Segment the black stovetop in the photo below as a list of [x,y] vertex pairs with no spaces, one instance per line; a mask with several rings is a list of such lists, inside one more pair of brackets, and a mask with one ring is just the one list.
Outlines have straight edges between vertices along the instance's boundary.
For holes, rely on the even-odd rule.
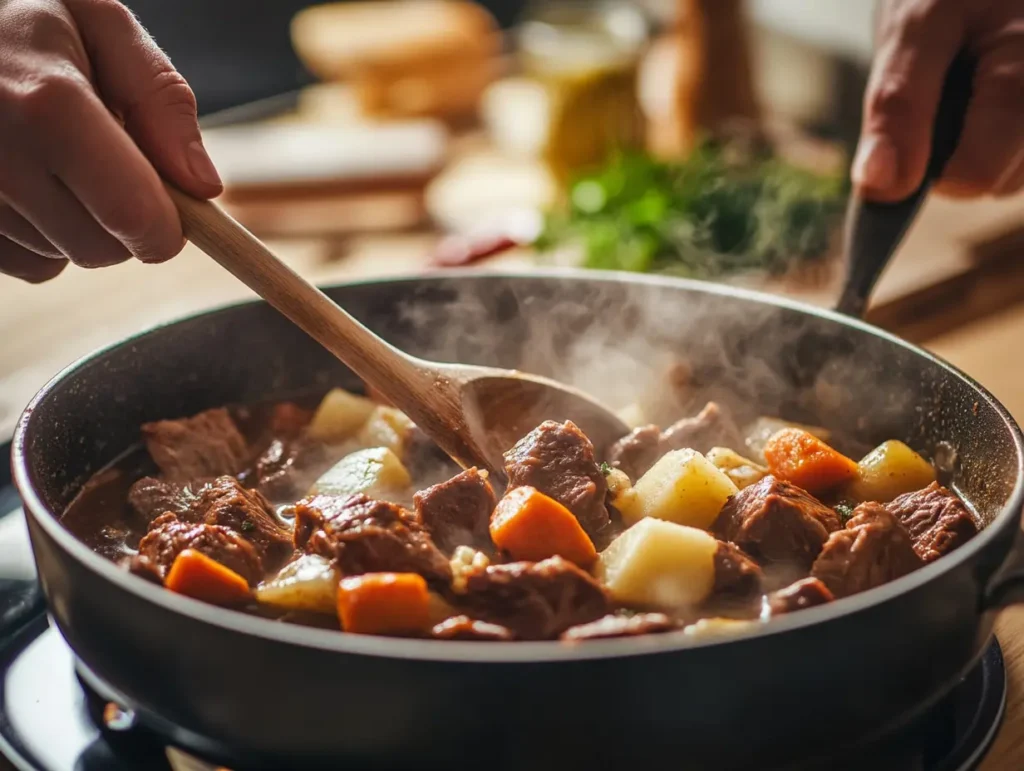
[[[49,625],[30,552],[23,514],[9,480],[9,445],[0,445],[0,675],[0,751],[20,771],[213,771],[214,767],[163,745],[157,737],[135,723],[131,714],[105,702],[76,676],[73,654],[57,631]],[[876,771],[958,771],[975,768],[990,747],[1002,721],[1006,696],[1006,679],[1000,647],[994,638],[980,662],[949,695],[912,726],[869,747],[844,751],[842,759],[829,757],[802,770],[871,768]]]

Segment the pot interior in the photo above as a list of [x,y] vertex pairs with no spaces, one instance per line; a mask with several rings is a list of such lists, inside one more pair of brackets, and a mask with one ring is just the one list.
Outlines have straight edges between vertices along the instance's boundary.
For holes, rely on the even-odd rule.
[[[930,456],[942,456],[953,484],[986,524],[1008,505],[1021,465],[1016,425],[990,396],[954,370],[910,347],[863,326],[700,283],[586,275],[501,276],[476,274],[346,285],[327,292],[345,308],[397,347],[426,358],[515,368],[550,376],[583,388],[617,409],[639,401],[649,422],[665,422],[695,411],[711,398],[730,407],[741,422],[759,415],[779,416],[832,429],[858,451],[895,437]],[[138,442],[141,422],[193,414],[214,406],[287,398],[336,386],[359,388],[358,380],[319,345],[264,303],[253,303],[216,311],[156,329],[99,353],[69,369],[42,392],[21,428],[29,479],[48,508],[59,516],[88,477]]]

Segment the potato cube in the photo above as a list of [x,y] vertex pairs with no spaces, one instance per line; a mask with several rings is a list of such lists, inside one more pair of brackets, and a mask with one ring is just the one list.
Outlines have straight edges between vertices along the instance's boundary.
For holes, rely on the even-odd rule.
[[634,499],[619,510],[628,523],[649,517],[671,521],[679,524],[705,529],[711,526],[729,497],[737,493],[738,489],[732,480],[699,453],[690,449],[669,451],[633,485]]
[[754,628],[761,622],[720,617],[704,618],[683,628],[683,632],[686,636],[698,639],[715,639],[740,635]]
[[320,477],[311,490],[311,494],[342,495],[362,493],[371,498],[399,503],[405,503],[406,492],[411,483],[410,475],[394,452],[385,446],[357,451],[346,456]]
[[763,451],[768,439],[779,431],[785,428],[799,428],[815,436],[827,444],[831,438],[831,432],[824,428],[787,421],[772,417],[760,417],[752,422],[744,432],[745,442],[749,456],[759,463],[765,463]]
[[648,517],[628,529],[612,542],[599,556],[595,573],[616,600],[622,603],[669,608],[687,607],[699,604],[711,594],[715,580],[714,556],[718,546],[716,539],[702,530]]
[[386,447],[401,458],[403,454],[407,437],[414,424],[405,414],[395,408],[384,406],[377,406],[356,437],[360,446]]
[[857,477],[845,488],[843,497],[859,502],[868,501],[887,503],[902,494],[922,489],[936,480],[935,470],[930,463],[905,444],[896,439],[885,442],[864,457],[858,464]]
[[352,436],[368,421],[376,406],[371,400],[337,388],[331,390],[321,401],[308,427],[307,432],[310,438],[329,443],[340,442]]
[[283,568],[274,576],[260,584],[255,591],[256,599],[261,603],[289,610],[318,612],[332,615],[336,614],[336,598],[337,588],[340,577],[332,565],[331,561],[318,555],[308,554],[300,557]]
[[756,483],[768,475],[768,470],[756,463],[740,455],[731,449],[720,447],[714,447],[707,453],[706,458],[730,478],[737,487],[741,489]]
[[612,505],[621,512],[624,508],[627,509],[635,505],[636,495],[629,478],[622,470],[612,468],[605,475],[607,487]]

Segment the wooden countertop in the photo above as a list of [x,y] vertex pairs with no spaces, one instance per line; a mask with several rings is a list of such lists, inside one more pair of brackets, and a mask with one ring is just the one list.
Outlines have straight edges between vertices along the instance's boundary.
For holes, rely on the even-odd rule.
[[[30,286],[0,277],[4,299],[0,306],[0,332],[5,342],[0,348],[0,437],[9,433],[23,405],[48,378],[77,357],[138,330],[205,308],[253,296],[249,291],[194,248],[189,247],[176,259],[166,265],[148,266],[136,262],[98,271],[71,270],[49,285]],[[1024,365],[1006,353],[1019,350],[1024,328],[1024,293],[1018,289],[1007,309],[973,323],[959,324],[937,336],[922,327],[914,337],[988,386],[1019,419],[1024,419]],[[430,234],[356,237],[343,243],[320,240],[296,240],[271,244],[292,266],[317,282],[326,283],[360,277],[396,275],[423,272],[423,256],[436,240]],[[1024,764],[1024,607],[1003,612],[997,627],[1007,665],[1010,691],[1006,719],[995,745],[982,766],[985,771],[1010,771]],[[929,262],[935,251],[965,243],[940,226],[919,229],[917,252],[928,257],[914,265],[901,256],[889,271],[879,295],[898,291],[898,283],[914,273],[938,264],[938,270],[946,270],[969,251],[961,248],[956,257]],[[1024,263],[1012,275],[1017,282],[1024,273]],[[940,208],[933,220],[941,223],[946,212]],[[516,256],[505,261],[518,266]],[[490,267],[501,267],[502,259]]]

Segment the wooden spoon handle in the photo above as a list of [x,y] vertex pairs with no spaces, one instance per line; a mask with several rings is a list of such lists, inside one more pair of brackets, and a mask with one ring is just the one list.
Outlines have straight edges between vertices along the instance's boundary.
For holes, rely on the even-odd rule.
[[429,374],[413,360],[378,337],[279,259],[259,240],[215,203],[196,199],[167,184],[167,189],[179,211],[186,237],[341,360],[366,382],[372,385],[395,403],[404,407],[420,393]]

